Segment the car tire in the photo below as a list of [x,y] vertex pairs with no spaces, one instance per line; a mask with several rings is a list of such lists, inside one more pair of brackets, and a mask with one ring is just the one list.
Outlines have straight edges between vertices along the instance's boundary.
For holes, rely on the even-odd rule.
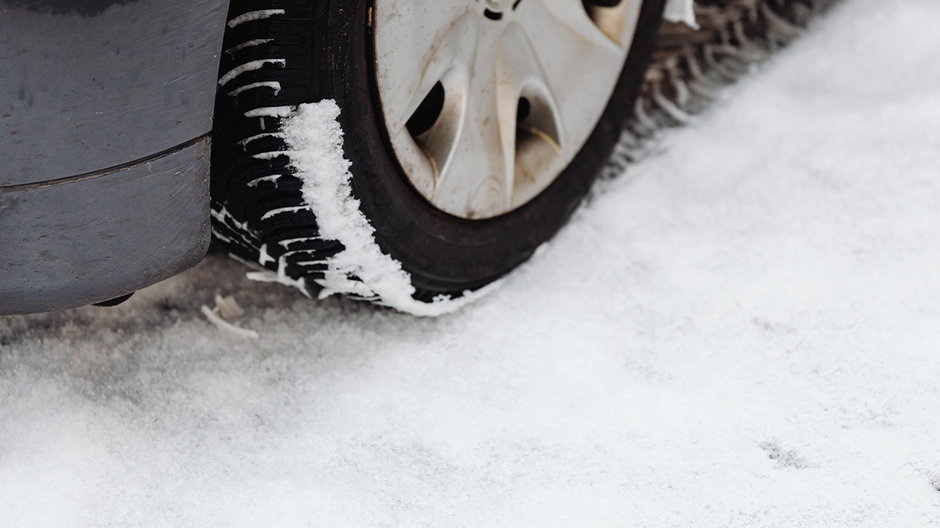
[[[311,292],[323,288],[421,313],[439,313],[449,300],[458,299],[499,279],[525,261],[563,226],[584,198],[615,145],[633,105],[656,41],[664,0],[643,0],[624,65],[596,124],[566,167],[543,189],[518,207],[477,220],[446,212],[420,193],[406,174],[390,140],[377,87],[373,0],[233,0],[223,46],[213,136],[211,193],[214,231],[217,240],[234,256],[270,270],[269,279],[295,284]],[[298,171],[283,133],[288,114],[300,105],[333,100],[339,109],[336,119],[344,135],[341,152],[349,163],[349,187],[356,210],[371,226],[373,240],[381,254],[397,265],[410,283],[405,300],[370,284],[369,272],[344,271],[344,287],[330,280],[332,260],[352,247],[318,227],[317,212],[304,195],[304,179]],[[441,310],[412,310],[415,306],[440,304]]]

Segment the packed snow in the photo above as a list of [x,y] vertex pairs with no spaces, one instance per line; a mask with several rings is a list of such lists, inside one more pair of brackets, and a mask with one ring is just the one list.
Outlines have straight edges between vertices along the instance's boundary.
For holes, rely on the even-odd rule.
[[[146,290],[116,309],[87,308],[46,315],[0,318],[0,527],[185,526],[240,527],[432,526],[859,527],[927,527],[940,525],[940,136],[939,2],[935,0],[850,0],[816,23],[812,31],[732,90],[704,116],[661,139],[655,154],[602,188],[545,252],[507,279],[501,289],[453,314],[426,320],[339,299],[312,300],[285,286],[248,281],[240,264],[213,255],[193,271]],[[258,340],[211,324],[199,309],[204,305],[231,324],[261,336]]]
[[666,20],[685,24],[693,28],[699,28],[694,11],[694,0],[668,0],[665,5],[663,15]]
[[[437,316],[452,312],[495,289],[500,283],[493,284],[474,292],[467,292],[456,298],[442,296],[428,303],[414,300],[415,289],[408,274],[402,269],[401,264],[384,252],[375,242],[373,226],[361,211],[359,201],[352,195],[350,163],[343,154],[343,132],[339,122],[340,108],[332,99],[315,103],[304,104],[293,110],[283,126],[283,133],[291,166],[296,174],[303,182],[303,193],[306,204],[316,216],[319,233],[324,239],[339,241],[344,249],[326,261],[327,268],[322,279],[317,281],[321,288],[320,299],[339,293],[352,296],[418,316]],[[280,210],[274,210],[266,214],[274,214]]]

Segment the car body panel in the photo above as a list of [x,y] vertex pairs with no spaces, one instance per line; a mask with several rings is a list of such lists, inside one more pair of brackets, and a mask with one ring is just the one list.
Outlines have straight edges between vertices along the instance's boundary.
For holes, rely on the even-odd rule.
[[203,257],[210,241],[209,196],[210,139],[220,53],[229,0],[0,0],[0,301],[0,314],[50,311],[108,300],[160,281],[193,266]]
[[228,0],[0,0],[0,160],[0,187],[63,178],[124,164],[165,150],[210,132],[218,64]]
[[161,154],[150,160],[85,178],[12,187],[0,194],[0,308],[0,314],[39,312],[68,308],[102,301],[132,292],[169,277],[196,264],[204,255],[210,239],[208,182],[209,172],[209,139],[204,137],[183,147]]

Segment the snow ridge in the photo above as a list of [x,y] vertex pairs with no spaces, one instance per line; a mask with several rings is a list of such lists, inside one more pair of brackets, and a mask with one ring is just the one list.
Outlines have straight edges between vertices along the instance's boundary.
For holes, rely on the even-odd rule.
[[320,102],[299,105],[281,124],[291,168],[303,184],[302,189],[304,200],[316,216],[321,238],[339,241],[345,249],[329,259],[322,279],[314,279],[322,287],[321,298],[336,294],[343,294],[389,307],[418,316],[437,316],[452,312],[498,287],[496,282],[475,292],[466,291],[459,297],[453,299],[442,294],[429,303],[414,299],[415,289],[408,274],[397,260],[384,253],[375,241],[373,227],[361,211],[359,200],[352,195],[350,161],[346,159],[343,150],[343,131],[339,122],[340,108],[331,98]]
[[665,7],[663,16],[665,20],[678,23],[682,23],[694,29],[700,28],[697,23],[694,8],[694,0],[669,0]]

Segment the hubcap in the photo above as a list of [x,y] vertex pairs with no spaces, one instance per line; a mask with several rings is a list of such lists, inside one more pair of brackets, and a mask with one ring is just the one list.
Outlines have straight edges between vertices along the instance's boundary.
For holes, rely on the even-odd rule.
[[374,26],[377,84],[385,123],[394,152],[410,182],[436,208],[464,219],[482,219],[504,214],[530,201],[554,181],[580,150],[598,122],[618,81],[636,26],[642,0],[375,0]]

